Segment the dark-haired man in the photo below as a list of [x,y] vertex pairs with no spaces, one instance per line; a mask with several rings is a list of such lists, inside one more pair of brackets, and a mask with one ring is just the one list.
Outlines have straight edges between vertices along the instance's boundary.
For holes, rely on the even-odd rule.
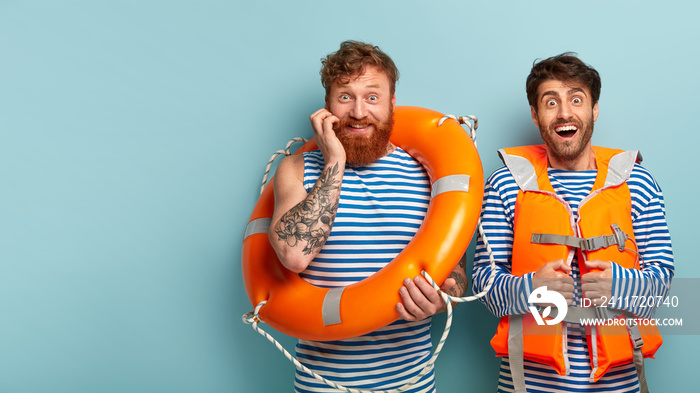
[[[641,158],[636,151],[624,151],[591,146],[593,127],[599,112],[600,78],[598,72],[571,53],[565,53],[535,63],[527,79],[526,89],[533,122],[539,128],[544,144],[499,150],[505,166],[492,174],[486,185],[482,218],[486,222],[484,236],[492,246],[497,263],[495,285],[483,301],[501,321],[492,345],[502,359],[498,391],[617,392],[647,391],[643,358],[652,355],[662,342],[658,330],[637,328],[631,319],[652,317],[654,308],[629,301],[641,297],[666,297],[674,271],[670,236],[666,222],[663,195],[650,173],[639,165]],[[475,292],[483,288],[491,271],[483,237],[479,236],[473,272]],[[562,300],[555,314],[550,311],[556,303],[538,304],[537,295]],[[618,321],[608,326],[583,321],[595,318]],[[563,322],[555,323],[561,312]],[[624,319],[631,323],[617,325]]]
[[[326,90],[326,106],[313,113],[310,118],[319,150],[286,158],[280,163],[275,178],[275,207],[270,232],[270,240],[282,263],[314,285],[328,287],[347,286],[371,275],[387,264],[409,243],[425,216],[430,198],[429,178],[417,161],[389,141],[393,123],[394,95],[398,72],[392,60],[376,46],[354,41],[342,42],[339,50],[322,60],[322,83]],[[347,340],[327,342],[299,341],[296,353],[301,362],[325,377],[347,387],[382,390],[398,388],[421,371],[430,356],[430,317],[444,306],[438,293],[422,277],[406,278],[400,293],[402,301],[395,307],[403,319],[368,335]],[[441,288],[453,295],[461,296],[466,290],[466,274],[462,261]],[[336,392],[305,373],[297,371],[295,385],[296,392]],[[434,375],[431,369],[408,392],[435,392]]]

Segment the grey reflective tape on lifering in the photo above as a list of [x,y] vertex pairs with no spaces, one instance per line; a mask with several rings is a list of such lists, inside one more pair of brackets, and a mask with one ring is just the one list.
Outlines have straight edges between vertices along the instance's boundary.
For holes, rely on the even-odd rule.
[[469,191],[469,187],[470,175],[449,175],[438,179],[432,184],[431,199],[438,195],[445,192],[456,191]]
[[260,218],[252,221],[248,223],[245,230],[244,239],[251,235],[261,233],[268,233],[270,226],[271,222],[271,218]]
[[340,300],[345,287],[338,287],[329,289],[324,298],[322,309],[322,315],[324,326],[326,326],[341,323],[340,309]]

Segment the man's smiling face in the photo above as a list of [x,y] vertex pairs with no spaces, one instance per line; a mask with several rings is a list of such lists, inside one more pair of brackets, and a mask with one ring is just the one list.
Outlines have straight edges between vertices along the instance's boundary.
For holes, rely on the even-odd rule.
[[563,162],[571,162],[581,158],[589,149],[594,123],[597,119],[598,113],[598,103],[593,103],[588,88],[581,83],[556,80],[547,80],[539,85],[538,94],[537,109],[531,106],[531,113],[533,121],[540,130],[541,135],[548,149],[550,161]]

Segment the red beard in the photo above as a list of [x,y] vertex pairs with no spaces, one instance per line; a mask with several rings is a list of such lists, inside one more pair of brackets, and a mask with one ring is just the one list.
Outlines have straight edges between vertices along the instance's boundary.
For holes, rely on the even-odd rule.
[[[338,138],[345,150],[347,164],[351,166],[364,166],[374,162],[386,155],[389,145],[389,141],[394,123],[393,114],[390,114],[385,121],[379,123],[369,119],[358,120],[347,117],[340,120],[340,122],[334,125],[334,129]],[[371,125],[375,128],[370,135],[355,135],[349,132],[342,131],[349,124],[359,125],[360,124],[364,126]]]

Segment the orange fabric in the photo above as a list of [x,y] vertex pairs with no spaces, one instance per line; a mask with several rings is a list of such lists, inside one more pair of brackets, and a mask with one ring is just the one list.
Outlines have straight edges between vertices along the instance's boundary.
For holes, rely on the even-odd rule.
[[[639,268],[636,254],[628,250],[621,251],[615,246],[588,252],[561,245],[531,243],[532,233],[557,234],[587,238],[612,234],[611,224],[617,224],[631,239],[626,242],[626,248],[636,251],[631,218],[631,198],[627,183],[604,188],[610,159],[623,151],[593,146],[598,171],[590,197],[584,199],[579,207],[579,219],[576,223],[566,204],[555,194],[548,177],[546,149],[544,145],[503,149],[507,154],[525,158],[534,166],[539,191],[520,191],[516,200],[514,226],[514,239],[512,257],[512,274],[519,276],[536,271],[550,261],[561,259],[571,263],[574,251],[579,253],[579,269],[582,275],[588,271],[583,261],[597,259],[614,262],[625,268]],[[524,347],[525,358],[537,362],[550,365],[562,376],[565,371],[565,360],[561,341],[562,327],[558,325],[558,330],[542,334],[541,329],[545,326],[537,326],[532,315],[523,315]],[[625,326],[598,326],[596,337],[598,368],[594,376],[596,382],[611,367],[632,362],[632,345]],[[491,342],[498,356],[507,356],[507,347],[509,320],[507,316],[501,319],[498,330]],[[652,357],[662,341],[657,328],[652,326],[641,328],[645,344],[643,350],[645,357]],[[588,345],[592,365],[594,356],[591,329],[586,327]],[[537,333],[532,326],[540,329]]]

